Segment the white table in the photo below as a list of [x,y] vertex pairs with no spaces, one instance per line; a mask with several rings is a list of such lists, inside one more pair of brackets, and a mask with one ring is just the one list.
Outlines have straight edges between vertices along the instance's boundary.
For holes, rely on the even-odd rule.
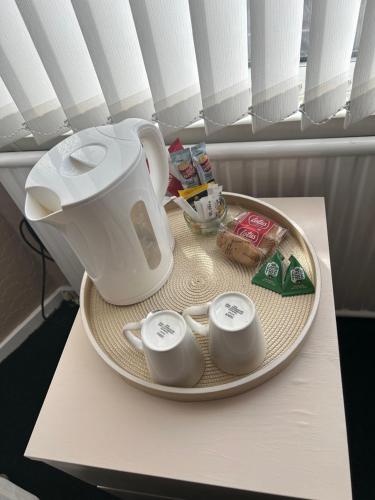
[[314,325],[299,355],[281,373],[262,385],[242,395],[212,402],[184,403],[165,400],[149,395],[129,386],[100,359],[85,336],[78,313],[25,453],[27,457],[43,461],[125,498],[125,490],[147,492],[181,498],[236,498],[235,492],[216,488],[221,487],[293,497],[345,500],[351,498],[350,474],[341,380],[324,203],[322,198],[280,198],[266,200],[282,210],[303,228],[317,251],[321,263],[322,289],[320,305]]

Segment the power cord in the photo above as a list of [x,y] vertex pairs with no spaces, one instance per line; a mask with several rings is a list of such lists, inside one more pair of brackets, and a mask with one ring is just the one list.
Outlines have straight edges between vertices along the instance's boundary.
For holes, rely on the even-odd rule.
[[[41,313],[44,320],[48,319],[48,315],[46,317],[44,305],[46,286],[46,261],[48,260],[54,263],[54,259],[50,256],[48,251],[40,239],[26,219],[22,218],[19,225],[19,231],[22,238],[25,243],[36,253],[41,256],[42,266],[42,278],[41,301]],[[34,244],[32,244],[26,236],[25,229],[32,238]],[[35,245],[36,243],[39,247],[39,250]]]

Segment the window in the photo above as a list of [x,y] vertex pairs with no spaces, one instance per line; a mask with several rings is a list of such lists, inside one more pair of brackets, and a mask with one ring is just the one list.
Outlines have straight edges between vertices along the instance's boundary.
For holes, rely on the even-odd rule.
[[[371,83],[375,78],[374,32],[371,21],[375,16],[375,2],[356,0],[243,0],[136,0],[111,1],[51,0],[42,3],[17,0],[3,0],[0,22],[0,145],[11,149],[14,142],[31,133],[38,148],[44,148],[61,139],[62,134],[131,117],[140,117],[157,121],[167,143],[182,134],[205,141],[260,140],[267,138],[322,137],[329,135],[363,135],[363,125],[373,121],[370,115],[375,111],[375,99]],[[247,131],[236,139],[239,129],[230,126],[238,123]],[[330,118],[344,115],[337,122]],[[294,114],[303,102],[301,113]],[[23,149],[23,143],[18,142],[16,147]]]
[[[306,63],[307,59],[309,42],[309,33],[311,18],[312,8],[312,4],[313,0],[304,0],[303,22],[302,27],[302,33],[300,55],[300,63]],[[361,34],[366,3],[367,0],[362,0],[359,14],[357,28],[353,47],[352,56],[353,60],[357,57],[358,52],[359,42]],[[251,46],[250,23],[250,1],[248,0],[247,5],[248,27],[248,45],[249,63],[249,67],[251,64]]]

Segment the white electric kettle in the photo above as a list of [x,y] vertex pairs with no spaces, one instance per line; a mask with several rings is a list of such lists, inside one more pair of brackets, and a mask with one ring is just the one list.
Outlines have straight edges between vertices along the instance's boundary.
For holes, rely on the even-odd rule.
[[[169,175],[168,160],[161,133],[153,124],[141,119],[127,119],[121,123],[83,130],[62,141],[43,156],[32,169],[26,181],[26,193],[25,214],[30,221],[47,222],[59,229],[67,239],[103,298],[112,304],[121,305],[133,304],[149,297],[165,283],[173,267],[172,240],[163,203]],[[149,172],[146,160],[146,155],[149,163]]]

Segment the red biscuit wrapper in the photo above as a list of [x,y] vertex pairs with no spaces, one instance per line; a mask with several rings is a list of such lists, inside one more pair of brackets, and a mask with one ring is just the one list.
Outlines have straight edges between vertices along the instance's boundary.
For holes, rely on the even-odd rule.
[[227,257],[250,267],[256,267],[266,257],[274,253],[277,247],[285,235],[287,230],[275,222],[256,212],[248,211],[240,214],[222,226],[218,233],[217,244],[227,256]]
[[250,211],[240,214],[232,220],[232,229],[234,233],[250,241],[254,246],[262,248],[264,245],[264,239],[273,241],[278,245],[286,233],[286,229],[283,228],[270,219],[256,212]]

